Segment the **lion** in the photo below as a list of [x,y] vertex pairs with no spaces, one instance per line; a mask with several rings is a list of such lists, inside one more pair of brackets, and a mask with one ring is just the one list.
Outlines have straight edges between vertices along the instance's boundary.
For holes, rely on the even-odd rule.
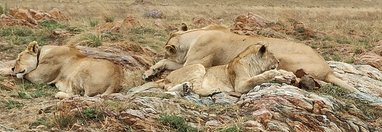
[[251,45],[258,43],[266,43],[267,48],[279,61],[278,69],[282,69],[291,72],[296,73],[297,70],[302,70],[313,77],[315,79],[326,81],[347,89],[353,92],[358,91],[356,89],[334,75],[332,70],[323,58],[323,57],[310,47],[304,44],[282,39],[262,37],[258,36],[255,37],[251,36],[240,35],[230,32],[230,30],[224,26],[218,25],[211,25],[204,28],[185,31],[179,31],[171,35],[165,46],[165,59],[161,60],[152,66],[144,73],[143,78],[146,80],[150,80],[164,70],[175,70],[185,66],[196,64],[200,64],[207,68],[209,67],[223,65],[227,64],[235,58],[238,54]]
[[[171,82],[164,87],[169,91],[176,91],[185,90],[182,88],[190,88],[194,92],[202,96],[206,96],[221,92],[231,92],[243,94],[251,90],[255,86],[267,82],[274,81],[276,76],[283,74],[275,69],[277,68],[279,61],[267,50],[266,46],[260,44],[256,44],[250,46],[234,58],[232,61],[225,65],[215,66],[207,68],[200,64],[195,64],[189,65],[173,71],[166,77],[166,82]],[[182,85],[175,85],[180,84]]]
[[34,83],[41,83],[54,84],[60,91],[54,97],[62,99],[71,97],[76,94],[80,94],[86,96],[94,96],[98,94],[106,95],[120,91],[123,72],[121,67],[107,60],[99,59],[95,59],[79,53],[81,52],[73,46],[55,46],[47,45],[40,48],[37,42],[33,41],[28,45],[26,49],[19,54],[17,58],[14,66],[12,69],[13,73],[19,78],[24,78]]

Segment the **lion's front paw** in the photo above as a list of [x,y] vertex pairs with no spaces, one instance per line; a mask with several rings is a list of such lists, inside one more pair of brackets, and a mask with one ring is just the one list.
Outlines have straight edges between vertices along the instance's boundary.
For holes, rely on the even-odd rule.
[[278,75],[275,77],[275,81],[279,83],[281,83],[294,84],[296,81],[296,75],[295,77],[294,73],[288,71],[282,70],[278,70],[280,73],[280,75]]
[[182,96],[183,96],[187,95],[191,93],[192,87],[193,87],[191,82],[184,82],[182,85]]
[[275,78],[277,76],[283,75],[277,70],[270,70],[266,71],[262,74],[265,75],[266,78],[271,79]]
[[162,71],[164,71],[162,69],[158,68],[153,68],[155,69],[150,69],[144,72],[143,76],[143,80],[148,81],[150,81]]

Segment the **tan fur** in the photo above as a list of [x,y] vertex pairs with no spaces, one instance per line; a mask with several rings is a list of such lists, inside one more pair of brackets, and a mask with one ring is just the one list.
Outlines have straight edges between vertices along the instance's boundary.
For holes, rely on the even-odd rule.
[[327,81],[348,89],[352,91],[357,91],[355,88],[334,76],[333,72],[321,55],[320,55],[310,47],[304,44],[282,39],[261,37],[254,37],[239,35],[229,32],[229,30],[203,28],[194,30],[179,32],[172,35],[165,46],[167,51],[165,60],[170,63],[157,63],[144,73],[144,78],[149,78],[154,76],[160,72],[153,72],[154,70],[159,71],[167,69],[174,70],[177,68],[194,64],[200,64],[207,68],[213,66],[223,65],[228,63],[234,59],[237,55],[249,46],[261,42],[266,44],[269,51],[273,53],[276,58],[280,61],[279,68],[291,72],[295,72],[299,69],[303,69],[308,74],[312,76],[316,79]]
[[[170,73],[166,78],[171,84],[167,86],[167,91],[172,91],[175,89],[179,89],[177,85],[182,83],[187,84],[193,84],[190,86],[194,92],[200,95],[205,96],[210,95],[217,92],[234,92],[243,93],[247,92],[256,85],[273,80],[275,76],[280,73],[275,70],[270,70],[276,68],[278,64],[277,60],[271,52],[266,51],[263,45],[252,45],[242,52],[234,59],[230,63],[226,65],[216,66],[210,68],[206,68],[200,64],[195,64],[186,66],[176,70]],[[191,82],[189,83],[183,83],[185,82]],[[264,48],[263,50],[260,49]]]
[[44,83],[55,84],[56,86],[61,92],[56,94],[56,98],[65,98],[70,97],[75,94],[82,94],[85,96],[93,96],[99,94],[106,95],[120,91],[123,71],[122,72],[121,67],[109,61],[101,59],[95,59],[85,56],[72,46],[44,46],[39,48],[36,41],[29,44],[26,50],[20,53],[17,58],[13,72],[16,74],[18,78],[24,78],[34,83]]

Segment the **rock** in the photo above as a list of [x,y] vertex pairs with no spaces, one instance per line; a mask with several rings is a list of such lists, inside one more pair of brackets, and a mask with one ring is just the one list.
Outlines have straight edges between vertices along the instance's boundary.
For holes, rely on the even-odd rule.
[[[368,65],[352,65],[340,62],[328,61],[330,67],[334,70],[336,74],[346,81],[353,85],[357,89],[364,93],[358,93],[357,97],[362,97],[372,102],[378,101],[376,102],[382,103],[382,99],[380,98],[382,95],[382,74],[379,70]],[[377,99],[377,96],[379,96],[379,99]]]
[[[250,13],[246,14],[248,15],[241,15],[237,17],[236,17],[234,21],[237,23],[238,22],[240,22],[242,25],[237,25],[240,26],[244,26],[244,25],[247,26],[251,27],[254,26],[258,27],[262,27],[266,26],[267,23],[270,23],[270,21],[265,19],[262,17],[256,14]],[[241,27],[243,28],[245,27]]]
[[146,11],[144,15],[145,17],[154,18],[160,18],[158,19],[163,18],[165,17],[162,11],[155,9],[151,9],[153,10]]
[[43,130],[47,129],[47,126],[43,125],[40,125],[36,127],[36,129]]
[[192,17],[192,22],[193,24],[199,26],[197,27],[202,27],[215,23],[219,23],[210,18],[198,17],[194,17],[193,19]]
[[267,124],[270,120],[271,118],[272,120],[272,116],[273,116],[271,112],[266,109],[262,108],[263,109],[260,109],[256,111],[253,112],[252,115],[256,119],[263,124]]
[[216,120],[210,120],[206,122],[205,125],[208,126],[217,126],[221,125],[221,122],[220,122]]
[[38,23],[36,19],[34,19],[28,10],[20,8],[14,8],[10,9],[10,15],[11,15],[16,18],[19,19],[25,20],[32,24],[37,25]]
[[243,112],[251,112],[255,119],[263,125],[266,131],[322,131],[326,130],[334,131],[339,129],[344,130],[351,131],[356,129],[347,126],[350,126],[356,124],[360,125],[359,128],[363,127],[367,127],[367,122],[361,120],[353,114],[345,114],[337,111],[336,106],[347,103],[345,103],[335,99],[317,95],[317,94],[303,90],[293,86],[276,84],[263,84],[256,87],[246,94],[241,97],[237,104],[242,108]]
[[15,129],[13,128],[8,127],[1,124],[0,125],[0,130],[3,131],[15,131]]
[[1,15],[0,20],[0,24],[3,25],[13,26],[18,25],[23,25],[31,27],[35,27],[39,24],[37,23],[44,20],[68,20],[68,17],[64,15],[63,14],[59,9],[55,8],[48,12],[41,11],[32,9],[14,8],[11,8],[10,11],[9,16],[5,15],[6,14]]
[[300,40],[306,40],[323,36],[323,33],[317,32],[305,27],[303,23],[293,19],[290,19],[282,21],[273,22],[269,20],[267,20],[260,16],[252,13],[248,13],[247,15],[241,15],[237,17],[234,21],[234,25],[232,26],[231,31],[238,34],[253,36],[261,35],[262,36],[278,38],[293,40],[293,38]]
[[376,53],[370,52],[368,53],[366,53],[362,55],[358,58],[360,60],[358,61],[365,62],[367,64],[372,66],[380,70],[381,72],[382,70],[382,56]]
[[126,117],[126,116],[131,117],[137,117],[143,119],[146,117],[144,115],[141,111],[137,110],[128,109],[126,110],[122,112],[121,111],[121,116]]
[[96,25],[96,31],[99,32],[103,33],[112,32],[120,32],[125,31],[126,33],[128,29],[139,26],[142,26],[138,20],[134,17],[130,16],[128,16],[124,18],[124,20],[112,22],[108,22]]
[[53,10],[48,11],[48,15],[54,19],[59,20],[67,20],[68,18],[68,17],[64,15],[61,11],[62,10],[60,10],[56,8],[51,9]]
[[263,127],[259,122],[251,120],[247,121],[244,123],[245,128],[246,127]]
[[219,104],[233,104],[237,102],[238,100],[238,98],[233,96],[230,96],[228,93],[222,92],[221,93],[215,94],[211,97],[214,102],[214,103]]

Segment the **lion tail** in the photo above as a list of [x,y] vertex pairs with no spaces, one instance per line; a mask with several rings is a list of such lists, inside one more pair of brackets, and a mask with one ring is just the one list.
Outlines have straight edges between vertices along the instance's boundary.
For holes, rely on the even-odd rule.
[[336,76],[335,76],[333,72],[330,72],[326,77],[325,81],[328,82],[332,83],[343,88],[347,89],[352,92],[357,92],[358,90],[352,86],[347,83],[347,82],[340,79]]

